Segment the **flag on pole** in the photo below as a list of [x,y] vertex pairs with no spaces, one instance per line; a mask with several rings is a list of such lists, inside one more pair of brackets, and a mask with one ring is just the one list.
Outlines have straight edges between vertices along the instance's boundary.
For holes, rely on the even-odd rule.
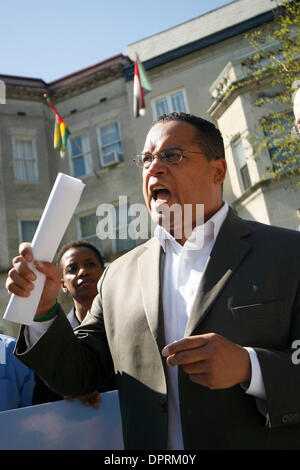
[[151,87],[147,78],[144,68],[142,64],[139,60],[138,56],[136,56],[135,66],[134,71],[134,100],[133,105],[134,117],[138,117],[144,115],[146,106],[145,101],[145,95],[151,91]]
[[70,132],[67,126],[63,120],[50,100],[49,99],[47,100],[55,115],[54,141],[54,149],[60,151],[60,154],[62,158],[64,157],[67,144],[68,137],[70,133]]

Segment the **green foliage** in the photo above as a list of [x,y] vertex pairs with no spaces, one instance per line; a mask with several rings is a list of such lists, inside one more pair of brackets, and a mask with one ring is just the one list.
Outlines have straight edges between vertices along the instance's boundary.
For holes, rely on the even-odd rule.
[[244,60],[243,65],[247,68],[248,72],[246,79],[234,85],[229,91],[240,88],[244,89],[255,90],[257,98],[255,102],[256,106],[267,106],[279,110],[275,114],[269,112],[260,121],[266,138],[262,141],[255,141],[254,150],[257,157],[263,148],[267,147],[272,158],[273,167],[269,169],[269,173],[276,181],[283,175],[295,176],[300,174],[300,138],[291,135],[291,131],[294,125],[294,116],[292,112],[293,104],[293,95],[295,91],[295,81],[300,88],[300,0],[295,1],[282,1],[274,10],[274,21],[266,24],[261,28],[246,35],[254,51],[252,56]]
[[291,103],[291,98],[293,91],[293,84],[296,79],[300,79],[300,1],[285,1],[278,7],[274,11],[274,21],[270,23],[265,24],[263,28],[246,35],[255,52],[253,56],[243,62],[248,68],[252,76],[256,81],[260,81],[268,75],[272,81],[272,86],[280,88],[276,94],[272,96],[272,100],[279,103]]

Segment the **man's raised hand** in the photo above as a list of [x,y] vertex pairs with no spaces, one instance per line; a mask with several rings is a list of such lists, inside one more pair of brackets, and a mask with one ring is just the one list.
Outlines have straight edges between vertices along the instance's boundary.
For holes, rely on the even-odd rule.
[[45,284],[35,317],[41,317],[50,311],[55,304],[59,291],[61,280],[60,274],[56,267],[51,263],[34,260],[30,243],[22,243],[19,247],[19,255],[13,259],[13,268],[9,271],[7,280],[6,281],[6,287],[9,293],[24,297],[28,297],[34,288],[34,280],[36,279],[36,275],[33,270],[29,267],[28,263],[33,262],[36,269],[46,276]]

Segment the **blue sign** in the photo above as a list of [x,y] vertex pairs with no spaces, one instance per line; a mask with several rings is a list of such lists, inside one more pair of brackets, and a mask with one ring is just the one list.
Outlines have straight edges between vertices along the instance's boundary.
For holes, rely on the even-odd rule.
[[73,403],[66,400],[0,412],[0,450],[124,450],[118,394],[117,390],[112,392],[101,393],[101,399],[98,409],[86,406],[77,399]]

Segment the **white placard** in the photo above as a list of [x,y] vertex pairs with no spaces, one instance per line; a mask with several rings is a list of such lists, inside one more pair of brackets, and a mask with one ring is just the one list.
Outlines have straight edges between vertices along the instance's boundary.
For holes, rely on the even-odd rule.
[[[81,194],[85,186],[82,181],[59,172],[32,241],[32,248],[34,259],[36,260],[52,262],[54,256],[77,205],[80,199]],[[20,297],[13,294],[8,304],[3,318],[10,321],[28,325],[32,323],[43,289],[45,281],[45,275],[36,270],[32,263],[29,263],[29,267],[35,272],[37,278],[34,282],[34,288],[29,297]]]

